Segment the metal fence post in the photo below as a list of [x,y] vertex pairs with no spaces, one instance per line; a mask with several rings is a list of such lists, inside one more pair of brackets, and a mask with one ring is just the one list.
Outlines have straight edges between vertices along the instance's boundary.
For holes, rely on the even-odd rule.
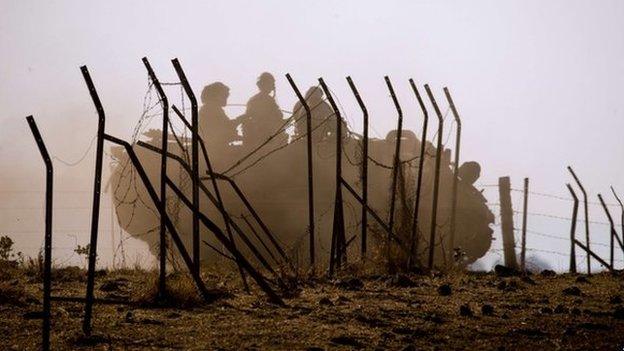
[[615,239],[617,239],[622,249],[622,244],[619,240],[619,238],[615,229],[615,225],[609,210],[601,195],[602,194],[598,194],[598,198],[608,218],[610,225],[610,265],[614,268],[614,249]]
[[342,120],[340,112],[334,101],[329,89],[322,78],[319,78],[319,82],[335,114],[336,120],[336,174],[335,178],[336,184],[336,188],[334,214],[334,220],[332,234],[332,255],[330,258],[329,276],[333,275],[334,271],[334,266],[340,267],[344,257],[346,260],[346,246],[344,222],[344,215],[342,190]]
[[510,189],[511,189],[509,177],[501,177],[499,180],[499,191],[501,218],[501,226],[503,241],[503,245],[505,266],[515,270],[518,268],[515,250],[513,217],[513,212],[511,200]]
[[[400,171],[400,152],[402,133],[403,114],[392,85],[388,76],[385,76],[384,79],[388,88],[396,110],[397,110],[398,118],[397,133],[395,143],[395,149],[394,160],[392,170],[392,180],[390,192],[391,198],[390,202],[389,225],[390,229],[394,227],[394,217],[396,197],[396,191],[398,175]],[[390,242],[390,238],[388,238],[388,242]]]
[[438,118],[438,129],[435,171],[433,193],[432,215],[431,219],[430,236],[428,263],[428,268],[432,270],[434,259],[435,238],[437,222],[437,212],[439,189],[439,183],[441,159],[442,148],[443,120],[442,114],[435,100],[435,98],[428,84],[425,84],[425,89],[433,106]]
[[95,271],[97,247],[100,201],[101,187],[101,181],[103,157],[103,150],[105,123],[105,113],[102,105],[88,70],[86,66],[82,66],[81,71],[98,114],[98,125],[96,147],[96,156],[94,180],[93,203],[88,262],[88,266],[87,285],[85,303],[85,311],[82,328],[85,335],[90,336],[92,330],[91,325],[93,301],[94,297]]
[[621,215],[620,219],[621,229],[621,233],[622,239],[621,239],[624,243],[624,205],[617,194],[612,185],[610,188],[615,198],[619,204],[621,208]]
[[569,269],[570,273],[577,273],[576,262],[576,256],[575,249],[576,245],[575,244],[576,240],[575,236],[577,219],[579,201],[577,196],[573,189],[568,182],[566,185],[573,199],[574,205],[573,204],[572,219],[570,233],[570,240],[571,244],[570,253],[570,265]]
[[[168,99],[147,58],[143,56],[142,61],[145,66],[149,76],[155,87],[159,96],[163,112],[163,118],[161,140],[162,149],[165,155],[168,149],[169,104]],[[160,216],[160,221],[159,242],[160,240],[159,255],[159,283],[158,296],[161,300],[165,298],[166,294],[166,227],[164,217]],[[161,156],[160,179],[160,205],[162,213],[167,211],[166,183],[165,178],[167,174],[167,158],[164,154]]]
[[286,73],[286,77],[296,95],[304,109],[306,114],[306,118],[307,164],[308,198],[308,212],[309,244],[310,266],[314,268],[315,262],[315,228],[314,193],[313,163],[312,152],[312,118],[311,111],[307,102],[303,96],[290,75]]
[[[194,206],[200,209],[199,186],[199,152],[197,139],[198,133],[198,106],[196,97],[177,58],[175,58],[171,61],[183,87],[187,96],[191,103],[191,123],[192,127],[191,131],[192,135],[191,158],[193,172],[192,179],[192,201]],[[195,268],[200,273],[200,260],[201,262],[199,243],[199,216],[194,212],[192,223],[192,249]]]
[[368,157],[369,151],[368,152],[369,141],[369,118],[367,109],[355,85],[350,77],[347,77],[346,79],[362,111],[363,117],[363,145],[362,168],[361,170],[362,174],[362,199],[364,203],[361,210],[361,258],[365,260],[367,248],[367,240],[368,218],[367,208],[368,204]]
[[524,178],[524,190],[523,207],[522,230],[521,256],[521,270],[525,272],[526,266],[526,240],[527,222],[528,212],[527,214],[528,203],[529,179],[530,178]]
[[[587,193],[585,189],[577,176],[573,170],[569,165],[567,168],[573,177],[575,181],[581,190],[583,194],[584,208],[585,230],[586,238],[586,246],[589,251],[590,249],[590,234],[589,230],[588,207],[588,202]],[[587,274],[591,274],[591,258],[589,254],[587,256]]]
[[409,79],[410,84],[415,95],[421,110],[423,113],[423,126],[421,140],[418,171],[416,183],[415,201],[414,208],[414,212],[411,231],[410,244],[410,251],[409,266],[413,265],[417,259],[418,241],[419,241],[418,230],[418,224],[421,189],[425,154],[427,129],[428,125],[428,112],[423,100],[413,79]]
[[444,87],[444,92],[455,120],[457,126],[456,130],[456,134],[454,158],[454,174],[452,188],[451,208],[450,229],[450,235],[449,254],[452,263],[455,247],[456,225],[457,202],[458,200],[457,196],[459,175],[458,175],[460,151],[461,133],[461,121],[455,105],[448,88]]
[[42,334],[42,349],[46,351],[50,349],[51,302],[51,265],[52,245],[53,193],[53,167],[51,159],[33,116],[28,116],[26,118],[43,160],[46,168],[46,189],[45,212],[45,231],[44,254],[43,281],[43,311]]

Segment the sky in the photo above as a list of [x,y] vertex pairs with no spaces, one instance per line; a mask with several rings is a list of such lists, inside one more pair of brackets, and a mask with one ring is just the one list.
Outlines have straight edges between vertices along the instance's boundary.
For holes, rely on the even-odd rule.
[[[33,114],[55,160],[58,244],[62,258],[70,254],[73,246],[87,242],[94,153],[90,146],[97,127],[97,117],[78,67],[87,64],[107,112],[107,132],[127,139],[141,113],[148,78],[140,59],[147,55],[161,81],[176,81],[170,59],[178,57],[196,92],[212,81],[222,81],[231,88],[230,104],[242,104],[255,93],[255,80],[262,71],[272,72],[277,78],[277,102],[285,109],[291,109],[296,99],[283,75],[290,73],[301,88],[317,84],[317,78],[324,77],[343,106],[352,129],[361,131],[360,112],[344,78],[351,75],[370,109],[373,134],[382,137],[396,125],[396,114],[382,77],[390,76],[404,111],[406,128],[419,131],[423,119],[409,87],[408,78],[431,85],[439,101],[443,101],[442,87],[449,87],[462,118],[461,161],[476,160],[483,166],[479,184],[495,184],[499,176],[510,176],[513,188],[521,188],[523,177],[529,177],[532,191],[569,197],[564,183],[572,181],[565,167],[571,164],[582,179],[592,202],[600,192],[610,204],[615,202],[609,190],[610,184],[624,195],[623,149],[624,112],[620,104],[624,82],[624,3],[620,1],[288,1],[104,1],[0,1],[0,197],[0,233],[10,233],[20,249],[30,254],[41,245],[43,224],[42,191],[44,187],[43,166],[24,117]],[[571,202],[531,195],[529,212],[570,217]],[[567,237],[570,222],[536,216],[528,218],[530,230]],[[566,253],[570,243],[541,236],[529,236],[528,246]],[[566,267],[567,256],[534,252],[558,270]],[[114,224],[109,203],[103,203],[103,233],[113,233]],[[591,225],[596,242],[608,242],[608,226]],[[607,220],[601,208],[591,205],[590,219],[603,222]],[[134,242],[136,260],[150,261],[140,243]],[[495,189],[486,188],[485,193],[492,203],[499,203]],[[514,193],[514,207],[519,210],[522,194]],[[619,225],[619,208],[611,207]],[[233,116],[242,111],[234,107],[229,110]]]

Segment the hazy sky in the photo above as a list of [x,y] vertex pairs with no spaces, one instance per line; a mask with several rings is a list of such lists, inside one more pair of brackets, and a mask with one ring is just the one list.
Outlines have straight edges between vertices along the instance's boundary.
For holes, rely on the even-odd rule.
[[[24,231],[15,239],[26,246],[37,246],[43,236],[33,230],[42,226],[42,210],[16,211],[25,200],[13,191],[36,191],[44,189],[42,165],[24,117],[34,113],[51,153],[66,161],[76,161],[85,153],[95,132],[97,118],[78,66],[88,65],[108,115],[108,133],[128,137],[141,112],[147,77],[140,58],[147,55],[162,81],[175,81],[175,74],[169,59],[178,57],[196,91],[208,83],[219,79],[231,87],[230,103],[245,103],[255,91],[256,76],[266,70],[278,76],[277,98],[283,109],[290,109],[296,99],[282,76],[289,71],[303,90],[323,76],[339,98],[355,131],[361,130],[359,111],[343,77],[351,74],[368,105],[374,130],[383,135],[395,126],[396,116],[382,76],[390,75],[405,113],[407,128],[418,130],[422,119],[406,80],[412,76],[419,84],[429,83],[443,102],[442,86],[449,86],[463,120],[461,160],[477,160],[483,165],[481,184],[494,184],[499,176],[511,175],[513,187],[521,187],[522,177],[530,177],[532,190],[566,196],[565,182],[572,181],[564,167],[570,163],[584,181],[594,202],[599,191],[612,203],[609,184],[624,193],[622,86],[624,82],[624,1],[195,1],[0,1],[0,196],[0,232]],[[93,160],[92,151],[78,167],[68,167],[56,161],[57,189],[65,191],[89,191]],[[62,222],[54,228],[80,231],[88,227],[89,196],[64,192],[64,202],[87,208],[76,223]],[[533,196],[530,200],[530,211],[569,216],[570,203]],[[567,236],[570,223],[530,217],[531,230]],[[532,236],[530,246],[546,245],[550,250],[567,251],[569,243]],[[608,227],[598,226],[593,230],[597,241],[607,242]],[[606,221],[601,209],[591,207],[594,220]],[[554,256],[548,258],[557,265],[568,258]],[[485,190],[492,202],[498,202],[496,192]],[[31,208],[42,205],[40,200],[29,198]],[[520,205],[520,194],[514,194],[515,203]],[[86,234],[77,240],[86,244]],[[233,107],[231,114],[242,112]]]

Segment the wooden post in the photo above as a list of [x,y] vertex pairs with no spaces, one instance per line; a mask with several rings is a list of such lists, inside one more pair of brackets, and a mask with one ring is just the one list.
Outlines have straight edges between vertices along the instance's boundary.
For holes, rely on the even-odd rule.
[[575,235],[577,218],[578,210],[578,202],[579,204],[578,198],[570,184],[566,184],[566,185],[573,199],[574,203],[573,207],[571,227],[570,234],[571,247],[570,252],[570,265],[569,269],[570,273],[576,273],[577,271],[576,265],[575,242],[576,242]]
[[503,245],[505,266],[512,269],[517,269],[517,262],[516,258],[514,236],[513,213],[510,190],[511,192],[510,177],[499,177],[499,190],[501,218],[501,225],[503,241]]
[[526,241],[527,219],[528,197],[529,182],[529,178],[524,178],[524,190],[523,213],[522,235],[521,252],[521,270],[524,272],[526,268]]

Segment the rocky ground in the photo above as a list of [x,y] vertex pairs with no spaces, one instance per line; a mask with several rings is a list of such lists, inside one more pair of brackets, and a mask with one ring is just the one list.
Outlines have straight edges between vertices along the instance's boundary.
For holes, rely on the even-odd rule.
[[[445,275],[407,275],[352,277],[334,280],[317,279],[305,282],[299,291],[286,300],[286,308],[268,303],[259,290],[248,294],[237,287],[232,276],[227,279],[207,275],[210,286],[223,292],[223,298],[208,305],[198,300],[189,282],[178,276],[176,307],[153,307],[149,303],[154,284],[153,273],[127,270],[114,272],[100,272],[97,278],[96,295],[101,298],[111,298],[131,301],[124,305],[97,305],[94,311],[94,335],[85,339],[80,331],[83,312],[81,303],[53,302],[52,349],[90,349],[113,350],[121,349],[262,350],[314,350],[337,349],[412,350],[428,349],[539,350],[571,349],[584,350],[621,350],[624,345],[624,307],[621,296],[624,278],[604,273],[591,276],[573,275],[556,275],[550,271],[526,276],[506,276],[506,272],[492,273],[456,273]],[[41,282],[27,274],[0,274],[0,348],[10,350],[34,350],[40,348],[41,330],[40,310]],[[57,271],[53,295],[84,296],[84,272],[76,269]]]

